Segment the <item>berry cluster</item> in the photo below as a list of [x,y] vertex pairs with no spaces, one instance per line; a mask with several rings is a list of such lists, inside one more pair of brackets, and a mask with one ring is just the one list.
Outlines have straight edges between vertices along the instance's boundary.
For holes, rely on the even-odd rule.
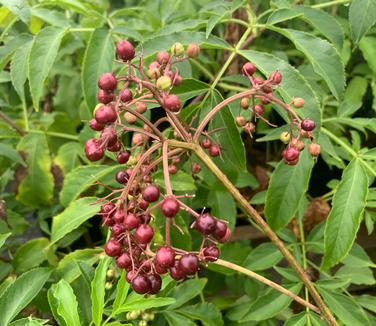
[[[89,122],[91,129],[98,132],[99,137],[90,139],[85,143],[85,154],[90,161],[97,161],[103,159],[107,150],[109,157],[116,154],[116,161],[125,168],[116,173],[115,178],[120,185],[119,189],[106,188],[112,190],[102,200],[100,213],[104,224],[110,228],[111,237],[107,242],[104,249],[107,255],[115,258],[118,268],[126,270],[126,278],[135,292],[142,294],[156,294],[161,288],[162,281],[161,275],[168,273],[174,280],[182,280],[197,273],[200,265],[216,261],[221,253],[217,243],[224,243],[229,239],[231,232],[226,222],[218,219],[207,212],[197,212],[187,205],[183,199],[193,197],[187,194],[181,195],[174,195],[169,176],[177,172],[180,164],[190,161],[192,175],[200,173],[201,165],[193,160],[186,146],[177,146],[175,142],[182,143],[198,144],[213,157],[221,156],[221,146],[211,135],[219,130],[207,131],[207,125],[215,114],[230,103],[240,99],[241,108],[252,110],[253,120],[247,121],[242,116],[236,117],[236,123],[251,134],[255,131],[255,120],[259,118],[267,121],[263,116],[265,112],[264,105],[271,103],[283,106],[291,117],[291,131],[284,136],[289,144],[283,155],[287,164],[296,164],[301,148],[297,150],[297,143],[301,142],[300,137],[313,137],[314,121],[307,119],[302,121],[291,108],[303,106],[305,100],[296,98],[290,104],[286,104],[273,95],[273,90],[282,82],[282,74],[276,70],[266,80],[255,76],[256,68],[250,61],[243,66],[243,74],[249,78],[252,87],[246,91],[228,98],[216,106],[200,121],[193,117],[190,123],[183,120],[180,114],[183,106],[179,97],[172,92],[173,88],[183,82],[176,63],[199,56],[200,48],[197,44],[189,44],[186,49],[181,43],[175,43],[169,52],[163,51],[157,53],[154,61],[144,65],[143,53],[137,56],[134,46],[128,41],[122,40],[116,44],[117,62],[124,64],[126,68],[125,76],[117,76],[111,72],[102,74],[98,81],[98,104],[94,111],[94,118]],[[194,218],[190,228],[201,234],[203,238],[200,248],[196,251],[189,252],[172,246],[170,232],[172,226],[183,232],[174,219],[182,209],[187,212]],[[153,214],[158,208],[165,219],[165,243],[161,244],[153,241],[155,226]],[[159,106],[164,110],[164,116],[153,122],[145,117],[150,105]],[[164,181],[164,185],[156,185],[153,173],[162,165]],[[130,145],[126,146],[123,136],[128,133],[132,136]],[[172,133],[164,132],[166,123],[173,129]],[[297,137],[292,136],[297,127],[299,132]],[[315,149],[311,143],[310,151],[313,156]]]

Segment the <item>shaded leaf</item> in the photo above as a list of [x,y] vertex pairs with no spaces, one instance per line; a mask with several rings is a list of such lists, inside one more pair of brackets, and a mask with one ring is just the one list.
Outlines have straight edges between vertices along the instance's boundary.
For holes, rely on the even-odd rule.
[[270,243],[261,244],[254,249],[250,253],[245,260],[243,265],[247,268],[253,271],[265,270],[266,269],[275,266],[283,257],[282,253],[276,248],[274,244]]
[[37,238],[27,242],[19,247],[15,253],[13,259],[13,265],[16,271],[21,272],[30,269],[39,265],[48,258],[45,251],[49,245],[49,240],[46,238]]
[[11,146],[7,144],[1,143],[0,144],[0,156],[2,156],[6,157],[10,159],[16,163],[18,163],[24,166],[26,165],[20,154]]

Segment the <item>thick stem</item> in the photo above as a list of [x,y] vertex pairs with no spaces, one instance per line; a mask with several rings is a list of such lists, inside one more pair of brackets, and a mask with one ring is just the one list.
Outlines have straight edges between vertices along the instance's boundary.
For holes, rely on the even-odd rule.
[[174,147],[177,147],[189,149],[194,152],[197,156],[221,182],[231,194],[238,203],[241,208],[246,212],[248,216],[252,219],[261,227],[264,232],[282,253],[292,268],[296,271],[300,278],[308,289],[311,295],[320,309],[322,314],[331,326],[336,326],[338,325],[335,319],[329,309],[324,302],[316,289],[292,254],[276,234],[258,213],[249,203],[232,183],[228,179],[205,152],[204,152],[200,146],[194,143],[187,143],[171,140],[169,140],[169,144]]
[[268,286],[288,296],[297,302],[306,307],[316,312],[316,313],[320,313],[320,311],[317,307],[303,299],[297,295],[274,282],[250,270],[238,265],[229,262],[224,260],[218,259],[214,264],[220,265],[236,271],[240,273],[244,274],[259,281]]

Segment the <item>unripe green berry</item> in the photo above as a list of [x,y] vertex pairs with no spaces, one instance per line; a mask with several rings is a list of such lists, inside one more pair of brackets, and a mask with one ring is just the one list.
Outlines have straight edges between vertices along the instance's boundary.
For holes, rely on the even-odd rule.
[[126,316],[127,320],[134,320],[139,318],[141,313],[140,311],[136,310],[137,311],[132,311],[128,312]]
[[143,314],[142,319],[146,321],[150,321],[154,320],[155,316],[154,313],[151,312],[147,313],[147,312]]
[[288,143],[290,139],[290,133],[288,132],[282,132],[280,135],[280,140],[284,143]]
[[160,76],[156,82],[156,85],[159,89],[166,90],[170,88],[172,84],[172,81],[170,77],[166,76]]
[[141,320],[138,325],[141,326],[147,326],[148,325],[147,321],[143,320]]
[[172,45],[171,49],[171,53],[177,56],[180,56],[184,54],[184,47],[181,43],[177,42],[176,43]]
[[114,285],[110,282],[106,282],[105,284],[105,288],[106,290],[110,290],[113,286]]
[[108,270],[106,275],[108,279],[112,279],[113,278],[115,274],[115,270],[114,269],[110,269]]

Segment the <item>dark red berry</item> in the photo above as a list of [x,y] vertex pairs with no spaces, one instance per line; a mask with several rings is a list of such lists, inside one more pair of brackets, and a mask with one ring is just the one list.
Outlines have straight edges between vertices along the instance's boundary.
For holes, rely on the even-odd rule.
[[140,243],[144,244],[148,243],[152,240],[154,233],[153,228],[149,225],[145,224],[141,224],[143,225],[138,226],[134,235],[136,240]]
[[149,202],[141,198],[142,199],[140,199],[138,204],[140,209],[142,210],[146,210],[148,208],[149,204]]
[[210,214],[206,213],[202,214],[198,217],[197,218],[195,222],[195,226],[200,233],[205,234],[211,234],[215,229],[216,225],[216,221]]
[[180,265],[179,260],[175,260],[174,263],[174,265],[169,269],[169,273],[172,279],[173,278],[175,280],[182,280],[184,279],[186,275],[185,274],[181,268]]
[[140,214],[138,217],[140,221],[140,223],[147,224],[149,223],[151,219],[151,215],[150,214],[146,214],[146,213],[144,214]]
[[113,99],[115,98],[113,93],[110,93],[102,89],[99,89],[97,95],[98,102],[105,104],[107,104],[115,100]]
[[197,273],[199,266],[199,262],[197,256],[194,254],[189,253],[182,256],[179,262],[180,269],[187,275],[193,275]]
[[113,217],[114,222],[120,224],[124,222],[125,215],[123,210],[121,209],[117,209],[114,213],[112,219]]
[[124,61],[128,61],[132,60],[135,56],[135,50],[133,44],[126,40],[122,40],[118,42],[116,46],[116,52],[118,57]]
[[122,170],[123,171],[118,171],[115,176],[116,181],[120,183],[121,184],[125,184],[127,183],[129,179],[129,174],[128,176],[127,172]]
[[120,224],[115,224],[114,226],[113,224],[112,231],[112,235],[117,238],[124,233],[126,229],[125,229],[124,225]]
[[204,257],[205,261],[212,262],[216,261],[219,257],[220,255],[220,251],[218,247],[213,245],[211,246],[205,247],[202,252]]
[[127,230],[132,230],[138,227],[140,223],[139,219],[138,218],[135,214],[131,213],[124,218],[124,225]]
[[215,227],[213,232],[213,236],[218,240],[224,237],[226,233],[226,231],[228,227],[226,223],[220,220],[216,220],[215,223]]
[[149,293],[151,294],[155,294],[159,292],[161,288],[162,284],[162,280],[160,276],[161,275],[155,274],[154,273],[152,274],[147,275],[147,277],[150,283],[150,288]]
[[107,124],[112,123],[116,121],[118,116],[115,110],[112,106],[108,105],[103,105],[101,106],[95,110],[94,115],[94,116],[98,123],[106,125],[104,124]]
[[103,90],[107,92],[113,92],[116,88],[117,84],[117,80],[113,73],[105,73],[101,75],[98,81],[98,87]]
[[117,161],[119,164],[123,164],[127,163],[130,157],[130,156],[129,152],[125,151],[124,152],[120,152],[117,156]]
[[122,251],[122,247],[120,243],[116,240],[115,239],[111,239],[106,243],[104,248],[105,252],[108,256],[115,257],[120,255]]
[[143,190],[142,194],[142,198],[147,201],[150,202],[154,202],[158,200],[160,195],[159,187],[156,185],[153,184],[148,186]]
[[301,123],[301,128],[305,131],[311,131],[315,129],[315,125],[316,126],[314,121],[310,119],[304,119]]
[[171,218],[171,217],[175,217],[178,212],[180,208],[180,205],[176,198],[172,196],[168,196],[170,197],[166,197],[162,202],[160,207],[161,207],[162,214],[166,217]]
[[171,267],[174,265],[175,259],[175,252],[171,247],[167,246],[165,246],[158,248],[158,250],[156,252],[156,256],[155,258],[156,264],[162,267]]
[[127,88],[123,89],[120,93],[120,98],[123,103],[130,102],[133,98],[132,92]]
[[128,272],[127,270],[126,279],[128,283],[131,283],[133,279],[136,275],[137,274],[137,270],[129,270]]
[[101,204],[100,212],[103,214],[109,214],[114,212],[116,206],[114,206],[116,205],[110,202],[109,202],[107,203],[106,203],[102,205]]
[[288,147],[283,153],[283,156],[286,161],[289,162],[295,161],[295,160],[299,158],[299,155],[300,153],[298,149],[292,147]]
[[104,154],[104,150],[101,146],[101,142],[99,140],[92,138],[94,139],[89,139],[85,144],[84,149],[86,157],[91,161],[97,161],[103,158]]
[[121,148],[121,144],[118,140],[116,143],[110,146],[107,146],[107,150],[111,152],[118,152]]
[[166,270],[168,269],[164,267],[159,265],[160,264],[155,263],[154,266],[156,272],[161,275],[166,274],[168,270]]
[[131,283],[132,287],[134,291],[140,294],[145,294],[149,292],[151,288],[151,285],[149,280],[145,275],[139,274],[138,275],[134,277]]
[[90,128],[93,130],[98,131],[102,131],[104,128],[106,126],[100,123],[95,119],[91,119],[89,123]]
[[116,263],[118,267],[123,269],[127,269],[132,265],[132,261],[130,256],[129,253],[125,252],[119,256],[116,260]]
[[220,147],[216,144],[212,144],[209,148],[209,155],[213,157],[216,157],[220,155]]
[[243,75],[247,76],[251,76],[255,73],[256,69],[255,65],[253,63],[249,62],[247,62],[247,63],[243,65],[242,69]]
[[164,64],[168,62],[170,58],[170,56],[168,52],[166,51],[161,51],[157,53],[157,55],[156,59],[159,64]]
[[107,226],[113,226],[115,223],[111,216],[103,216],[103,224]]
[[163,104],[164,108],[173,112],[177,112],[181,109],[181,105],[180,100],[178,96],[174,94],[168,94],[170,95],[166,95],[163,99]]
[[253,79],[252,79],[254,84],[256,85],[260,85],[264,83],[264,79],[260,77],[253,77]]
[[225,235],[220,239],[218,240],[220,243],[224,243],[229,239],[231,235],[231,231],[230,228],[227,227]]
[[104,142],[109,146],[115,145],[118,140],[117,134],[115,129],[111,127],[106,127],[101,134],[101,138],[102,142]]

